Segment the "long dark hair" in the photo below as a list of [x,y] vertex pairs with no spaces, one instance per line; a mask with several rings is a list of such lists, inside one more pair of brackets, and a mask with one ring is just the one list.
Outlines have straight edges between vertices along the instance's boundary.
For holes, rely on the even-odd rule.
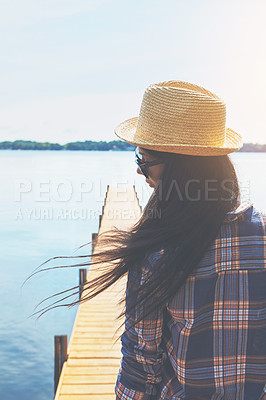
[[[85,284],[82,298],[71,301],[72,296],[77,294],[79,285],[45,299],[53,299],[52,303],[38,311],[39,315],[53,308],[60,306],[71,306],[91,299],[112,285],[129,272],[135,270],[140,270],[145,264],[149,255],[155,251],[164,250],[153,268],[153,272],[145,282],[137,288],[129,310],[146,302],[146,314],[139,317],[139,321],[155,309],[164,306],[185,282],[188,277],[198,265],[207,250],[217,236],[227,213],[235,209],[238,203],[239,195],[239,185],[234,167],[228,155],[218,156],[197,156],[160,152],[144,149],[147,153],[164,161],[165,166],[159,181],[142,213],[137,223],[128,231],[115,229],[98,236],[96,252],[83,256],[75,256],[78,258],[89,257],[89,261],[72,265],[73,266],[97,266],[101,273],[95,278]],[[54,257],[48,261],[61,257]],[[42,268],[46,270],[51,268]]]

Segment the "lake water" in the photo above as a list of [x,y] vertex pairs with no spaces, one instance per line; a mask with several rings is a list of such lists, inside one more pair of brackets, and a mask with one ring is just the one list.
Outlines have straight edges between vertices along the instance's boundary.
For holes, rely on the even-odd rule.
[[[66,334],[70,336],[77,308],[58,308],[47,313],[38,320],[34,317],[28,318],[34,311],[34,306],[45,297],[78,284],[78,269],[53,270],[35,276],[22,287],[23,282],[37,266],[49,258],[60,255],[67,256],[85,254],[90,251],[89,247],[74,253],[77,247],[91,240],[91,234],[98,231],[99,221],[107,185],[118,185],[122,188],[127,185],[135,184],[141,204],[145,204],[152,191],[141,176],[137,175],[133,152],[11,151],[0,151],[0,182],[1,186],[0,199],[0,241],[1,245],[0,282],[0,290],[2,307],[0,326],[0,359],[1,365],[0,398],[7,400],[51,400],[53,396],[53,350],[54,335]],[[230,156],[236,165],[241,187],[243,199],[252,201],[257,208],[266,211],[266,187],[264,178],[266,169],[266,153],[235,153]]]

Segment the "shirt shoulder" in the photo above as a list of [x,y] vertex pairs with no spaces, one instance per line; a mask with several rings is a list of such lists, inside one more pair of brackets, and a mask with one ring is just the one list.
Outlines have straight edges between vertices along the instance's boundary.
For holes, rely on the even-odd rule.
[[259,270],[265,269],[266,265],[266,214],[262,211],[258,210],[251,202],[244,202],[237,209],[227,214],[221,226],[217,236],[208,249],[197,268],[192,273],[197,276],[201,275],[207,278],[214,277],[218,273],[225,272],[229,273],[238,270],[248,270],[255,273]]
[[235,222],[244,222],[244,221],[256,223],[260,223],[265,226],[266,220],[266,212],[258,209],[251,202],[247,201],[245,201],[240,204],[236,209],[232,211],[227,213],[225,218],[224,221],[225,224]]
[[240,237],[255,236],[262,238],[266,236],[266,213],[263,211],[258,209],[250,202],[244,202],[235,210],[231,212],[227,213],[222,226],[221,232],[222,236],[230,236],[234,237],[238,236]]

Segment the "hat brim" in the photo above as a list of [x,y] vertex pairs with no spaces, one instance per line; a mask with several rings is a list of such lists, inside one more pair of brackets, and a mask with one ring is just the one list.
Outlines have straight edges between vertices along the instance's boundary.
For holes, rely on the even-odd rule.
[[121,139],[133,145],[151,150],[155,150],[159,151],[192,155],[212,156],[223,155],[231,153],[240,149],[243,145],[241,136],[230,128],[226,128],[225,140],[223,146],[215,147],[183,144],[160,143],[154,142],[154,143],[143,141],[140,139],[136,139],[136,132],[138,117],[134,117],[123,122],[117,126],[115,130],[115,134]]

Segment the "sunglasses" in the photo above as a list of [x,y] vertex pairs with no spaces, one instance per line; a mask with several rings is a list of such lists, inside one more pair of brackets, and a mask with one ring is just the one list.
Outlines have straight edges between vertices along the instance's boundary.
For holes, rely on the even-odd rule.
[[147,180],[149,178],[149,174],[148,171],[149,167],[165,163],[161,160],[156,160],[148,162],[144,162],[143,159],[143,155],[139,153],[139,152],[136,147],[135,152],[135,162],[137,163],[138,167]]

